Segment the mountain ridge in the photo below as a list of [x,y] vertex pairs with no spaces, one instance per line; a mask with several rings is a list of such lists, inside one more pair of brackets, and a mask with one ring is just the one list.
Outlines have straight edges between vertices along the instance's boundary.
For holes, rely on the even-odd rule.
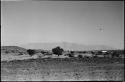
[[59,46],[65,50],[73,50],[77,51],[86,50],[112,50],[117,49],[109,46],[103,45],[87,45],[74,43],[64,42],[54,42],[56,43],[52,42],[54,43],[32,43],[21,45],[20,46],[27,49],[39,49],[50,50],[55,47],[58,46]]

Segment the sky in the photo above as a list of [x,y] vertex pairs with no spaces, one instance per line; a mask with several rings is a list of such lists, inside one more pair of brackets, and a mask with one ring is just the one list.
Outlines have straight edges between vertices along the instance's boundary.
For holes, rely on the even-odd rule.
[[124,47],[124,2],[122,1],[2,1],[1,4],[1,44],[4,45],[16,45],[32,43],[37,43],[66,42],[76,43],[80,44],[91,45],[105,45],[110,46],[116,48],[123,49]]

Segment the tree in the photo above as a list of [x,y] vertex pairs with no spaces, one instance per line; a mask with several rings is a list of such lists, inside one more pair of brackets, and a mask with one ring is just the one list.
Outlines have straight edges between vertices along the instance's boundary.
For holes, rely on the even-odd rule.
[[35,50],[29,49],[28,48],[27,53],[31,56],[35,54]]
[[64,50],[58,46],[57,47],[52,49],[53,54],[55,54],[59,56],[60,55],[62,55],[62,53]]

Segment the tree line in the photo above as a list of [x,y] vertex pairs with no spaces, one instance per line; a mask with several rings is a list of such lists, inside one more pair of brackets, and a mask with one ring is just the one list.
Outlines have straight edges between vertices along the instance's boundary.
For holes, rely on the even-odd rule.
[[[119,57],[121,55],[115,51],[109,52],[104,53],[100,51],[96,52],[91,51],[91,54],[93,54],[93,57],[98,57],[98,55],[104,55],[104,57],[110,55],[113,57]],[[63,55],[64,49],[62,49],[62,48],[58,46],[52,49],[52,52],[51,56],[52,54],[59,55],[57,56]],[[28,49],[27,52],[30,56],[33,56],[36,52],[36,51],[32,49]],[[71,52],[67,54],[69,57],[74,57],[74,51],[69,51]],[[43,54],[48,54],[48,52],[42,51],[40,52]],[[79,58],[83,58],[83,56],[82,55],[78,55]],[[87,53],[87,51],[84,51],[83,54]]]

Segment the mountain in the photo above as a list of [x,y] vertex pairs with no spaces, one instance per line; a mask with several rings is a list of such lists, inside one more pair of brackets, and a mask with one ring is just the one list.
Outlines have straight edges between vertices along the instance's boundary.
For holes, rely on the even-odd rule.
[[57,47],[55,46],[59,46],[65,50],[74,50],[78,51],[89,50],[111,50],[116,49],[109,46],[101,45],[85,45],[73,43],[63,42],[61,43],[31,43],[23,45],[20,46],[28,49],[38,49],[51,50],[51,49]]

